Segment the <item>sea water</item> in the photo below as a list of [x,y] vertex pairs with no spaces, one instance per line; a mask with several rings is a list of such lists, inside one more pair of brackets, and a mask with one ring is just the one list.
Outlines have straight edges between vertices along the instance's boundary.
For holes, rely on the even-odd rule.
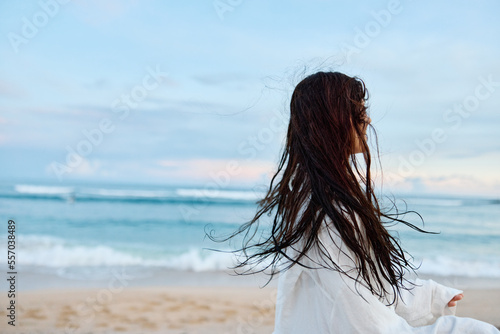
[[[241,245],[238,238],[231,243],[215,243],[206,236],[211,232],[220,237],[228,235],[253,217],[257,208],[256,201],[264,196],[262,190],[248,189],[206,189],[202,187],[175,187],[136,185],[51,185],[38,183],[18,182],[0,184],[0,248],[7,250],[7,222],[10,218],[16,222],[18,269],[78,279],[96,279],[109,268],[128,267],[145,274],[156,269],[197,272],[225,270],[234,264],[234,254],[219,251],[235,249]],[[404,249],[414,257],[414,264],[421,266],[418,272],[435,275],[457,275],[473,277],[500,278],[500,201],[496,198],[474,198],[470,197],[415,195],[397,195],[399,209],[406,209],[401,199],[406,201],[407,209],[417,211],[424,218],[424,227],[417,215],[407,214],[405,218],[416,225],[437,234],[426,234],[415,231],[401,224],[388,228],[394,235],[399,237]],[[262,226],[270,223],[264,216]]]

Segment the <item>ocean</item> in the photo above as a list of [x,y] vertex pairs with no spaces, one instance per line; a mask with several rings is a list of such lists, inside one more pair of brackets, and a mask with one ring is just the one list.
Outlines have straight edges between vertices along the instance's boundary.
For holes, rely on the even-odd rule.
[[[128,268],[137,274],[146,276],[161,268],[179,272],[205,272],[224,271],[234,263],[233,254],[211,250],[230,250],[239,245],[237,239],[232,243],[216,243],[207,238],[206,233],[213,230],[220,237],[234,231],[243,223],[251,219],[256,209],[256,202],[264,193],[251,189],[207,190],[201,187],[172,187],[144,185],[110,185],[96,184],[52,185],[29,182],[0,183],[0,216],[2,220],[0,235],[0,249],[7,250],[7,223],[9,219],[15,220],[17,233],[16,256],[17,270],[48,274],[70,279],[98,279],[112,268]],[[500,202],[498,198],[482,198],[447,196],[400,195],[395,198],[406,200],[407,209],[417,211],[425,221],[425,229],[439,234],[423,234],[401,225],[390,227],[391,232],[398,234],[404,248],[413,256],[420,273],[441,276],[456,275],[470,277],[500,278]],[[407,220],[421,227],[420,221],[416,215],[407,215]],[[399,200],[401,210],[406,206]]]

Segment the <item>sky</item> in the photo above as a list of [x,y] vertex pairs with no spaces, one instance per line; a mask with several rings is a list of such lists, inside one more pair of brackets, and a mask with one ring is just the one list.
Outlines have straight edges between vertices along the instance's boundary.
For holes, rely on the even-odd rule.
[[500,198],[500,68],[499,64],[500,2],[495,0],[461,1],[384,1],[290,0],[284,1],[240,0],[169,1],[28,0],[0,3],[0,181],[37,182],[65,185],[73,182],[136,183],[167,185],[216,185],[223,188],[266,184],[276,167],[284,141],[289,111],[289,100],[294,87],[304,77],[317,71],[338,71],[363,78],[370,93],[369,113],[377,133],[382,175],[379,168],[376,173],[386,189],[412,193],[479,195]]

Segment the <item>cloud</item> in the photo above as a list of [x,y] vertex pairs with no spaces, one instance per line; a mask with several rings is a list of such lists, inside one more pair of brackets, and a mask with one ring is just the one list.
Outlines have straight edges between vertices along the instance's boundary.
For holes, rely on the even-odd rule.
[[268,184],[272,174],[275,170],[275,164],[269,161],[261,160],[247,161],[232,159],[212,159],[208,158],[147,160],[115,159],[111,157],[99,156],[100,157],[83,159],[77,166],[68,172],[64,171],[64,161],[58,161],[63,164],[57,166],[63,169],[54,169],[53,162],[44,165],[45,176],[55,177],[59,176],[63,180],[97,180],[119,182],[130,182],[166,184],[203,185],[220,188],[244,186],[253,186],[257,183]]
[[[87,178],[90,177],[103,176],[103,174],[110,174],[102,169],[103,165],[101,161],[96,159],[88,159],[82,158],[81,162],[73,168],[63,165],[66,167],[60,166],[59,170],[56,170],[52,162],[45,167],[45,171],[48,175],[52,175],[62,179],[69,178],[74,178],[83,177]],[[70,169],[66,172],[66,168]]]
[[97,79],[92,82],[85,84],[83,84],[83,87],[87,89],[94,90],[100,90],[104,89],[108,87],[109,83],[106,79],[102,78],[98,79]]
[[111,22],[130,13],[139,2],[138,0],[110,0],[106,1],[90,0],[75,0],[74,3],[77,13],[81,20],[92,26],[100,26]]
[[[228,104],[195,98],[185,99],[175,99],[159,97],[149,97],[142,101],[141,101],[138,107],[130,110],[130,115],[135,114],[141,114],[147,117],[156,117],[154,116],[164,117],[168,113],[176,113],[181,114],[185,113],[202,114],[210,113],[221,114],[228,114],[234,112],[234,107]],[[103,116],[110,115],[112,111],[111,104],[107,105],[103,105],[87,103],[78,103],[76,104],[68,104],[63,107],[66,109],[73,112],[78,111],[86,113],[95,113]]]
[[94,175],[100,170],[101,166],[101,162],[98,160],[91,160],[83,159],[79,166],[73,169],[72,173],[76,175],[82,175],[87,176]]
[[387,173],[384,173],[384,189],[393,192],[417,194],[442,194],[458,196],[491,196],[496,197],[500,196],[500,179],[487,181],[480,179],[473,175],[456,174],[452,175],[432,176],[419,176],[404,178]]
[[16,98],[25,97],[26,93],[20,88],[12,82],[8,82],[3,80],[0,80],[0,96],[2,96],[12,98]]
[[237,83],[241,84],[249,81],[249,76],[239,73],[215,73],[213,74],[208,74],[195,76],[193,77],[196,81],[205,85],[209,85],[211,86],[216,85],[220,85]]
[[[482,147],[478,140],[478,144],[473,147],[458,147],[449,152],[443,153],[443,158],[447,159],[460,160],[473,158],[477,161],[479,161],[479,158],[484,157],[488,155],[496,154],[500,152],[500,146],[495,142],[484,143]],[[474,137],[468,142],[470,143]]]
[[248,161],[242,161],[234,159],[194,159],[176,160],[167,159],[157,161],[157,167],[148,169],[147,173],[152,176],[175,180],[179,179],[202,182],[214,182],[222,187],[238,184],[251,184],[263,178],[270,177],[275,168],[274,163],[262,160]]
[[447,194],[474,195],[499,195],[499,182],[487,183],[473,176],[465,175],[450,175],[452,176],[447,176],[424,178],[418,178],[411,180],[415,187],[419,187],[427,192]]
[[228,104],[197,98],[183,99],[170,99],[154,97],[144,100],[144,105],[150,107],[150,112],[162,112],[169,111],[187,113],[204,113],[218,111],[217,113],[223,111],[227,113],[234,111],[234,107]]

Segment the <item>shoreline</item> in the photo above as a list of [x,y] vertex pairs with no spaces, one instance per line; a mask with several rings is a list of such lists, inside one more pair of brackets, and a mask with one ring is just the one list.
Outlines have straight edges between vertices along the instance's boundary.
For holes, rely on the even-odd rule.
[[[93,274],[83,274],[79,272],[66,271],[35,267],[28,267],[18,270],[18,289],[25,291],[41,290],[55,288],[98,288],[119,282],[123,285],[134,287],[165,286],[176,287],[190,286],[233,287],[262,287],[266,286],[277,287],[277,275],[269,282],[269,275],[264,274],[242,275],[237,275],[229,270],[225,271],[185,271],[161,268],[129,267],[104,267],[100,269],[92,268]],[[444,276],[425,274],[419,274],[417,278],[426,279],[432,279],[440,284],[461,289],[500,289],[500,278],[488,277],[474,277],[454,275]],[[407,278],[412,278],[416,275],[408,275]]]

